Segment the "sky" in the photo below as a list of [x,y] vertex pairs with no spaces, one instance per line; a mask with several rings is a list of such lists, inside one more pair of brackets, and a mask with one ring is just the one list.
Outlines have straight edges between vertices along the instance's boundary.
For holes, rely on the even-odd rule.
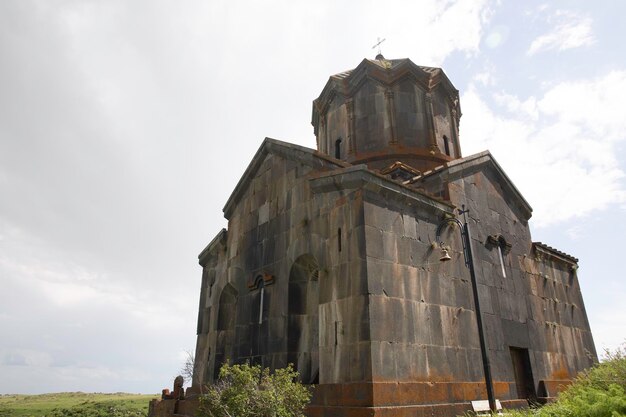
[[226,223],[221,209],[265,136],[315,148],[310,106],[332,74],[356,67],[364,58],[374,58],[377,38],[385,39],[381,49],[386,58],[409,58],[419,65],[442,67],[461,95],[460,141],[464,156],[489,149],[534,209],[531,228],[533,238],[580,258],[578,275],[598,352],[621,345],[626,338],[626,285],[620,264],[626,231],[626,47],[625,2],[569,0],[542,1],[442,0],[333,1],[67,0],[1,0],[0,5],[0,376],[0,393],[33,393],[79,391],[155,393],[170,385],[184,363],[185,351],[194,351],[201,269],[196,256]]

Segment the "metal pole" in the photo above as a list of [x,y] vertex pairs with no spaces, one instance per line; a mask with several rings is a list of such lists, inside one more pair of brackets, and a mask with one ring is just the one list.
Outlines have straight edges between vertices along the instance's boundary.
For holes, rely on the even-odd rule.
[[461,212],[464,216],[464,220],[462,237],[465,239],[465,243],[467,254],[467,261],[470,272],[473,294],[480,344],[483,366],[489,406],[492,413],[497,412],[492,379],[490,363],[488,357],[481,312],[479,302],[478,286],[475,273],[474,263],[472,250],[470,230],[467,222],[466,213],[470,210],[465,210],[464,206]]

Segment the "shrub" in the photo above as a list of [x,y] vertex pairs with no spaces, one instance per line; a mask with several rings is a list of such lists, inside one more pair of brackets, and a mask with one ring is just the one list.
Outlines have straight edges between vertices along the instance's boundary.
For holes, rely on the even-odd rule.
[[218,382],[206,388],[207,393],[200,398],[199,417],[302,417],[304,409],[310,400],[311,394],[308,388],[297,381],[298,374],[290,365],[286,368],[276,370],[272,375],[267,368],[262,369],[258,366],[224,364],[220,370]]
[[541,411],[541,417],[574,416],[603,417],[613,417],[626,416],[626,352],[623,348],[619,348],[614,352],[605,351],[605,360],[592,368],[581,373],[570,387],[559,395],[556,402],[545,407]]
[[558,395],[557,400],[553,403],[536,410],[531,410],[524,412],[515,412],[510,414],[511,416],[558,417],[626,417],[626,344],[621,348],[617,348],[615,352],[605,351],[604,361],[581,373],[569,387]]

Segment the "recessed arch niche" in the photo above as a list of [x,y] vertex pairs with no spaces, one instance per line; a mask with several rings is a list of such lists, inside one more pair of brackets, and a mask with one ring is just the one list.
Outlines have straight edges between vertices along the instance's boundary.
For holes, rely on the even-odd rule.
[[287,334],[288,346],[288,362],[293,363],[300,376],[301,381],[306,384],[319,384],[319,264],[316,258],[309,254],[298,257],[290,268],[288,296],[288,330]]
[[216,331],[216,342],[214,366],[214,382],[218,378],[220,366],[233,358],[233,353],[235,338],[235,327],[237,307],[237,292],[231,284],[227,284],[222,290],[219,300]]

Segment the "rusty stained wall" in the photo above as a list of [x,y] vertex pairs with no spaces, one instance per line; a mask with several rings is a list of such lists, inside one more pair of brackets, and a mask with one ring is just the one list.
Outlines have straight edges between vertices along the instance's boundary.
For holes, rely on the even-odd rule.
[[467,365],[480,362],[479,345],[471,309],[471,288],[466,275],[459,267],[463,262],[442,264],[438,261],[439,251],[432,248],[439,217],[410,208],[401,209],[382,202],[367,202],[365,206],[366,244],[371,323],[373,380],[382,382],[399,381],[480,381],[481,370]]
[[348,153],[349,148],[348,139],[349,141],[348,116],[347,108],[344,97],[339,96],[335,96],[329,105],[326,114],[325,124],[323,128],[320,132],[320,143],[319,150],[331,156],[335,157],[335,141],[341,137],[341,143],[340,147],[341,153],[341,158],[345,159]]
[[529,332],[536,351],[535,355],[537,374],[546,380],[562,380],[571,378],[582,369],[590,367],[597,357],[580,289],[576,271],[571,264],[552,256],[541,253],[536,250],[530,255],[522,260],[522,267],[529,282],[530,290],[527,303],[529,311]]
[[[341,159],[356,162],[366,159],[371,169],[380,169],[384,168],[397,160],[401,160],[419,170],[424,171],[452,158],[459,157],[457,126],[451,115],[455,105],[441,86],[435,87],[429,94],[430,100],[427,99],[426,88],[411,77],[406,77],[389,85],[367,78],[350,97],[344,97],[340,92],[335,93],[324,114],[325,120],[318,133],[318,144],[320,150],[334,157],[336,139],[341,138]],[[444,155],[444,135],[449,138],[450,158]],[[433,140],[438,146],[440,154],[431,154]]]
[[[294,265],[302,255],[310,255],[318,264],[319,320],[307,320],[295,332],[308,334],[309,340],[315,332],[319,340],[316,349],[304,349],[309,358],[294,358],[310,368],[310,361],[319,363],[319,384],[337,381],[366,380],[370,376],[369,346],[361,341],[368,339],[366,277],[364,271],[363,218],[360,192],[313,194],[309,187],[309,178],[314,172],[310,166],[269,153],[230,216],[225,248],[217,246],[203,271],[200,309],[203,313],[198,335],[194,381],[196,385],[211,382],[222,361],[259,363],[272,368],[287,366],[290,355],[289,336],[293,337],[295,322],[289,318],[289,298],[302,295],[290,291],[289,281]],[[219,330],[219,300],[227,285],[236,291],[236,312],[232,329]],[[262,323],[258,324],[260,291],[248,287],[259,274],[272,275],[273,281],[264,287],[264,313]],[[339,227],[341,231],[342,248],[339,252]],[[313,330],[314,323],[320,327]]]
[[[365,201],[366,249],[370,312],[372,363],[372,404],[376,406],[405,406],[418,407],[413,412],[428,404],[440,404],[451,414],[450,403],[467,403],[483,396],[481,357],[472,300],[471,285],[460,253],[452,252],[455,260],[444,264],[439,261],[440,251],[431,245],[435,240],[435,231],[443,213],[428,213],[419,208],[398,206],[389,201],[372,201]],[[461,248],[460,239],[451,233],[446,243]],[[498,386],[500,399],[509,399],[508,387]]]
[[440,84],[432,93],[433,98],[432,102],[433,108],[433,115],[437,145],[440,151],[445,153],[444,135],[449,139],[449,150],[451,158],[458,158],[461,156],[458,144],[458,128],[456,121],[453,117],[452,110],[456,107]]
[[[543,385],[574,378],[577,373],[590,366],[597,359],[573,261],[557,257],[537,255],[532,242],[528,225],[529,212],[525,211],[522,203],[494,169],[485,165],[475,166],[470,165],[466,170],[451,176],[445,174],[431,177],[424,185],[426,189],[440,195],[447,195],[452,203],[459,207],[464,204],[470,209],[469,214],[480,299],[494,380],[509,384],[509,398],[515,398],[516,391],[510,347],[528,349],[535,389],[539,396],[549,396],[541,391]],[[497,248],[487,242],[490,235],[501,235],[512,246],[504,258],[506,277],[502,274]],[[460,242],[456,241],[451,246],[460,248]]]

